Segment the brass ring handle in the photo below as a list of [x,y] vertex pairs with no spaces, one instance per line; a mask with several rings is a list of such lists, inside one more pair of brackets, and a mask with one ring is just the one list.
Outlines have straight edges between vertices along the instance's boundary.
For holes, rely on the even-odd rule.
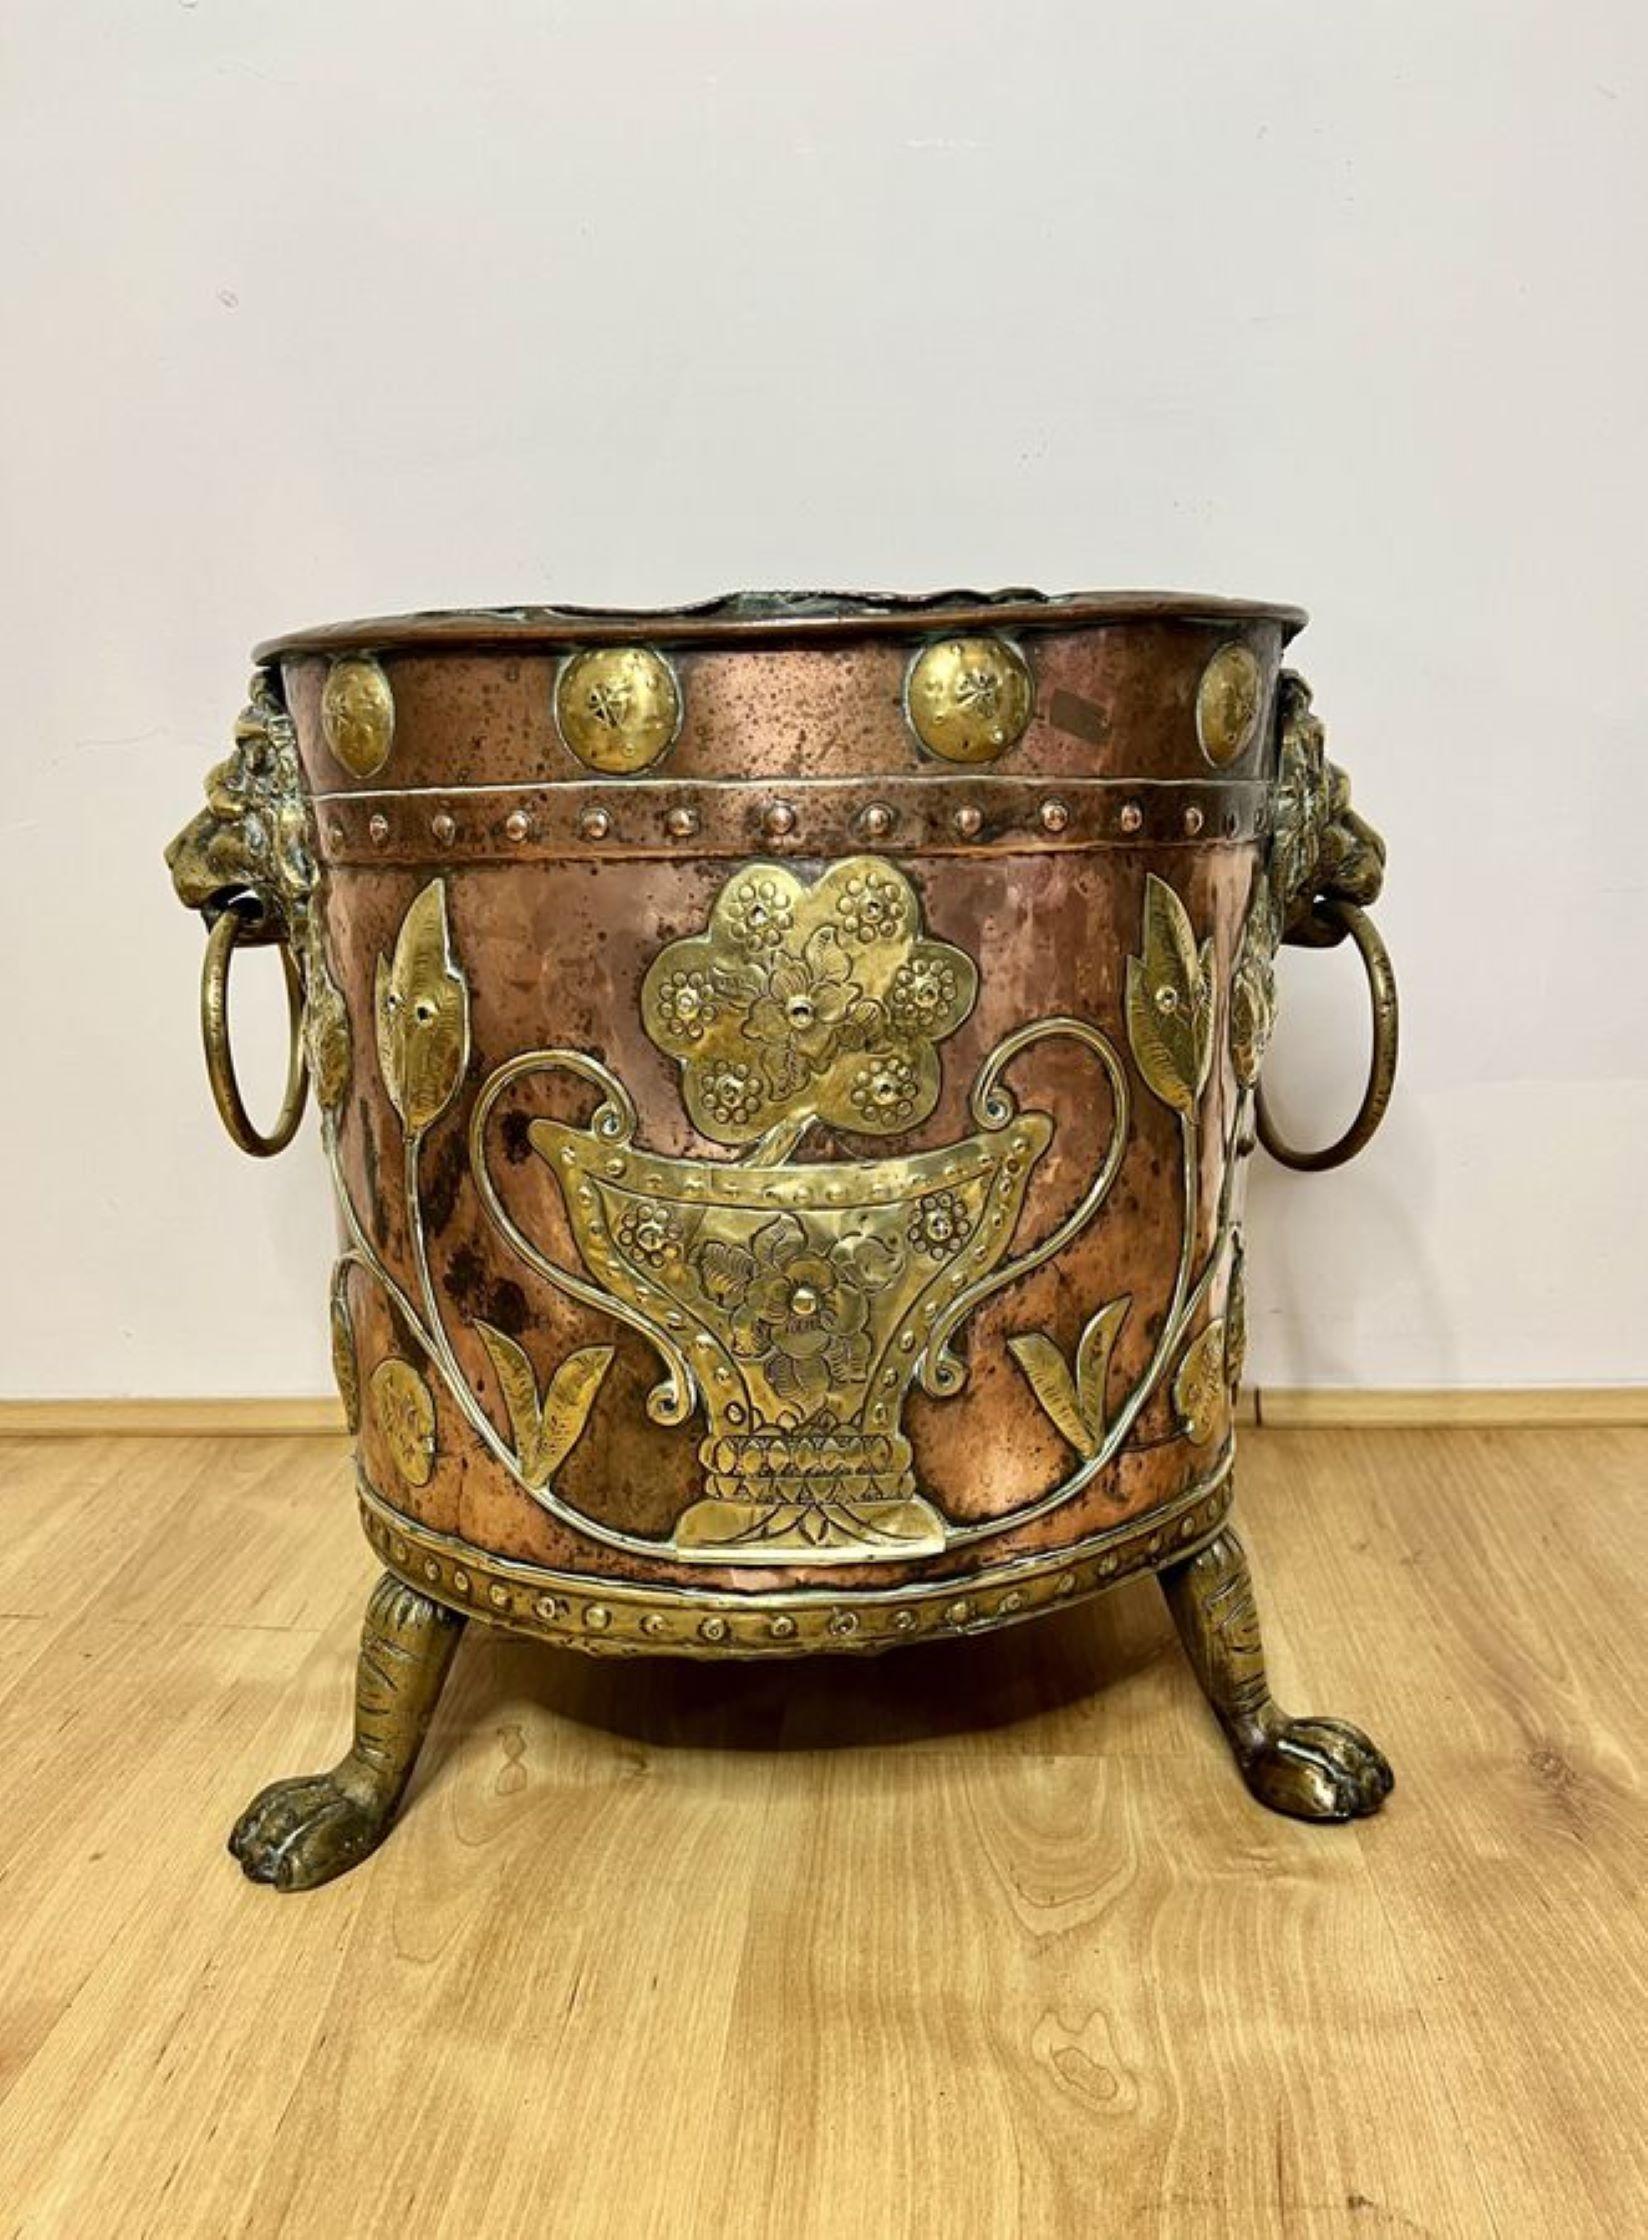
[[302,1034],[304,991],[298,965],[284,941],[278,945],[286,981],[291,1037],[287,1076],[280,1109],[271,1132],[263,1135],[249,1117],[241,1096],[231,1054],[227,1009],[228,983],[232,956],[247,924],[234,908],[227,908],[217,918],[208,935],[202,973],[200,1014],[209,1083],[217,1109],[230,1136],[241,1150],[255,1157],[273,1157],[291,1142],[302,1117],[307,1097],[308,1073]]
[[1343,1135],[1326,1147],[1315,1151],[1297,1151],[1279,1134],[1268,1112],[1261,1084],[1257,1102],[1258,1138],[1273,1158],[1297,1172],[1319,1172],[1344,1164],[1366,1145],[1379,1127],[1391,1098],[1398,1058],[1399,1014],[1397,987],[1388,952],[1370,917],[1358,906],[1342,899],[1328,898],[1317,903],[1312,920],[1350,935],[1360,952],[1367,977],[1372,1010],[1373,1042],[1368,1079],[1358,1111]]

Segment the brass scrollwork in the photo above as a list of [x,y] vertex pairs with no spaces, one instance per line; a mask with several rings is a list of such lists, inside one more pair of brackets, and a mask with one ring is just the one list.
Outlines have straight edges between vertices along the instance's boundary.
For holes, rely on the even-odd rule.
[[[809,882],[781,865],[746,864],[723,885],[703,933],[669,944],[645,975],[641,1017],[656,1044],[680,1063],[687,1106],[738,1158],[660,1156],[637,1143],[637,1110],[621,1079],[587,1051],[531,1050],[496,1067],[476,1095],[467,1126],[471,1171],[484,1213],[527,1267],[566,1297],[644,1335],[664,1369],[647,1409],[665,1427],[702,1413],[700,1493],[664,1540],[617,1530],[568,1505],[555,1476],[600,1403],[613,1348],[579,1347],[544,1382],[523,1343],[483,1321],[470,1325],[491,1366],[506,1422],[495,1421],[459,1365],[431,1274],[420,1196],[421,1146],[454,1108],[469,1062],[469,994],[441,878],[416,895],[376,975],[377,1059],[405,1137],[405,1204],[415,1283],[397,1283],[363,1229],[337,1160],[335,1114],[323,1119],[354,1264],[382,1283],[476,1436],[536,1501],[598,1542],[686,1562],[839,1564],[928,1553],[1004,1532],[1070,1500],[1121,1448],[1172,1369],[1180,1437],[1206,1443],[1228,1418],[1226,1322],[1198,1322],[1232,1241],[1230,1173],[1203,1265],[1194,1266],[1201,1116],[1214,1052],[1213,954],[1170,887],[1148,879],[1139,954],[1128,962],[1127,1033],[1137,1074],[1181,1129],[1183,1224],[1178,1269],[1149,1362],[1129,1391],[1112,1401],[1109,1365],[1132,1300],[1112,1300],[1090,1317],[1071,1367],[1042,1332],[1009,1341],[1038,1398],[1081,1458],[1070,1477],[1009,1514],[958,1525],[917,1487],[901,1415],[912,1386],[946,1398],[967,1381],[950,1341],[983,1300],[1060,1253],[1102,1210],[1130,1141],[1133,1091],[1120,1053],[1096,1025],[1063,1016],[1027,1022],[985,1057],[970,1091],[971,1133],[940,1149],[802,1162],[796,1153],[810,1128],[875,1139],[917,1124],[937,1098],[937,1047],[973,1006],[978,970],[966,953],[925,933],[916,890],[895,866],[867,856],[837,863]],[[1098,1063],[1111,1099],[1108,1135],[1073,1205],[1039,1241],[1013,1250],[1031,1176],[1056,1134],[1051,1114],[1021,1109],[1005,1078],[1016,1060],[1054,1037],[1073,1041]],[[488,1163],[490,1126],[501,1102],[536,1076],[568,1072],[600,1093],[584,1125],[528,1116],[525,1139],[555,1176],[578,1261],[563,1267],[524,1231],[502,1199]],[[902,1066],[900,1099],[855,1096],[859,1073]],[[396,1369],[393,1395],[408,1466],[419,1464],[408,1387]],[[736,1100],[715,1085],[734,1066],[748,1086]],[[1249,1133],[1251,1090],[1242,1091],[1237,1133]]]

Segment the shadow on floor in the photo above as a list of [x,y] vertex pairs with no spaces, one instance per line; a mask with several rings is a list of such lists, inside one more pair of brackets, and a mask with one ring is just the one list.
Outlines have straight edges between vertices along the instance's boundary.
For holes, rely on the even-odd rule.
[[818,1655],[770,1663],[667,1657],[625,1659],[589,1657],[474,1626],[462,1648],[445,1717],[464,1727],[493,1724],[515,1704],[530,1703],[555,1717],[660,1749],[771,1750],[847,1750],[921,1743],[1005,1728],[1117,1691],[1149,1668],[1179,1654],[1159,1594],[1149,1580],[1129,1583],[1094,1601],[990,1635],[910,1646],[872,1655]]

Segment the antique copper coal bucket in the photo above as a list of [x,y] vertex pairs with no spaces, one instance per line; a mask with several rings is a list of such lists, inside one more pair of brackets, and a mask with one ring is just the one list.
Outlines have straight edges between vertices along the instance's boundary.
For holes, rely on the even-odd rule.
[[[677,613],[459,612],[313,629],[264,645],[231,753],[169,858],[179,895],[209,923],[202,1013],[214,1095],[237,1142],[266,1153],[290,1139],[312,1083],[341,1223],[331,1322],[366,1531],[385,1568],[366,1615],[354,1747],[330,1774],[276,1784],[247,1808],[232,1842],[249,1875],[293,1888],[327,1879],[374,1847],[397,1805],[465,1618],[592,1651],[754,1657],[873,1650],[1011,1624],[1152,1570],[1255,1795],[1317,1819],[1373,1811],[1391,1786],[1384,1760],[1354,1727],[1284,1715],[1269,1698],[1245,1561],[1232,1529],[1233,1403],[1243,1359],[1243,1174],[1257,1139],[1297,1165],[1333,1164],[1378,1124],[1395,1066],[1395,990],[1369,919],[1384,849],[1352,810],[1301,681],[1279,667],[1299,611],[1207,598],[1013,593],[906,599],[748,595]],[[1339,1145],[1304,1156],[1274,1142],[1259,1094],[1280,940],[1327,944],[1350,933],[1369,968],[1376,1055],[1361,1113]],[[229,961],[244,942],[281,944],[295,1016],[286,1106],[266,1137],[240,1102],[225,1029]]]

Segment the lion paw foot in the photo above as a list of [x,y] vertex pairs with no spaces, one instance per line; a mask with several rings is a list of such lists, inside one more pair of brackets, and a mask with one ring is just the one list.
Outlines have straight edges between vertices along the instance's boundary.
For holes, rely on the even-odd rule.
[[343,1873],[374,1850],[387,1831],[392,1812],[342,1787],[331,1773],[281,1780],[264,1789],[244,1811],[231,1833],[228,1847],[249,1879],[286,1891],[311,1889]]
[[1280,1720],[1274,1730],[1242,1765],[1249,1791],[1269,1809],[1293,1817],[1317,1821],[1344,1821],[1378,1812],[1395,1781],[1384,1755],[1358,1727],[1332,1718],[1306,1717]]

